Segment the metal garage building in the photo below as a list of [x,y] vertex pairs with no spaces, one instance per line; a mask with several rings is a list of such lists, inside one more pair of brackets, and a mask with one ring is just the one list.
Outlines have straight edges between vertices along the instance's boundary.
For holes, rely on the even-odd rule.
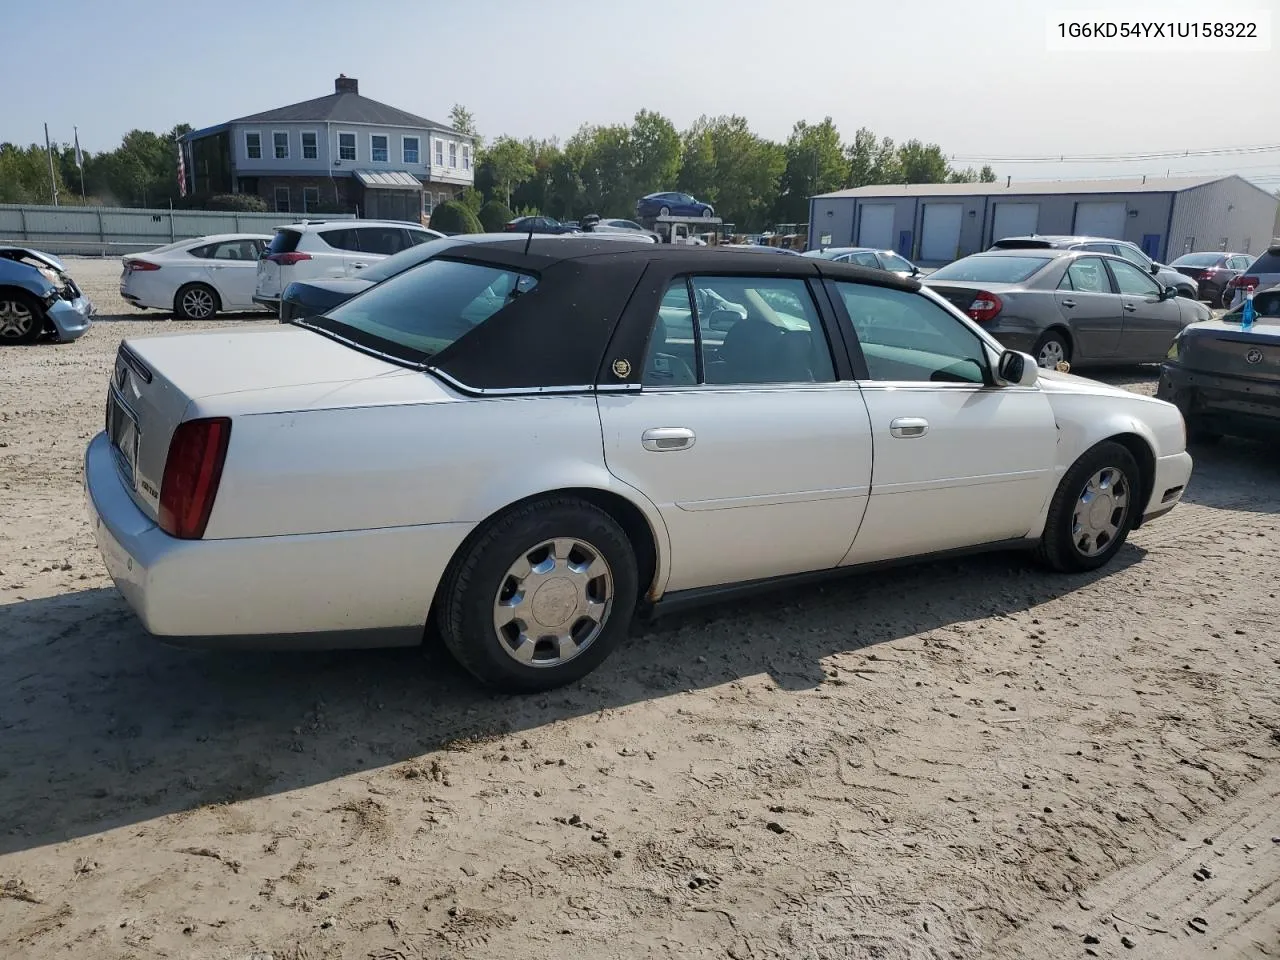
[[891,249],[923,265],[936,266],[985,249],[998,238],[1022,235],[1088,235],[1132,241],[1154,259],[1166,262],[1188,252],[1220,249],[1246,253],[1264,250],[1272,234],[1280,201],[1269,192],[1236,175],[1048,182],[880,185],[862,187],[811,197],[808,247],[861,246]]

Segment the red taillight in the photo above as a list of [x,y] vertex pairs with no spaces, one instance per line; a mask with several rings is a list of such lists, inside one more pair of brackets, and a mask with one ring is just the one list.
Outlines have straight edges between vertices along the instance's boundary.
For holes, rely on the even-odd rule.
[[304,261],[312,259],[310,254],[298,252],[289,252],[285,253],[273,253],[268,255],[266,259],[282,266],[291,265]]
[[980,291],[970,305],[968,309],[968,314],[971,318],[980,323],[986,323],[995,319],[1002,309],[1003,305],[1002,301],[996,294],[985,291]]
[[129,260],[126,265],[134,271],[153,271],[161,269],[160,265],[155,264],[144,260]]
[[1227,286],[1242,289],[1252,286],[1256,289],[1259,285],[1259,278],[1255,276],[1242,275],[1232,279]]
[[184,422],[179,425],[170,443],[161,485],[159,512],[159,526],[165,532],[180,539],[199,539],[203,536],[217,492],[225,458],[231,426],[230,418],[203,418]]

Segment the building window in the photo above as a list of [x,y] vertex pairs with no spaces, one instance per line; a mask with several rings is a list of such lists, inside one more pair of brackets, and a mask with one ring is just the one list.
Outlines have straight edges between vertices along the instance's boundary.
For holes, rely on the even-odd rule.
[[414,136],[404,136],[402,139],[402,161],[406,164],[416,164],[420,163],[420,141],[418,137]]
[[444,166],[443,151],[443,142],[439,139],[434,139],[434,152],[435,156],[434,161],[436,166]]
[[303,159],[314,160],[318,158],[318,140],[316,132],[303,132],[301,135],[302,155]]
[[353,132],[338,132],[339,160],[349,161],[353,161],[357,160],[357,155],[356,134]]
[[422,210],[423,214],[429,217],[433,210],[433,201],[431,192],[424,191],[422,195],[423,199],[422,206]]
[[302,192],[303,206],[303,212],[314,211],[319,205],[320,202],[319,187],[304,187]]
[[457,143],[451,141],[449,144],[449,168],[453,169],[457,167]]
[[463,170],[471,170],[471,147],[468,145],[463,145],[462,149],[463,165]]
[[371,160],[374,162],[380,162],[384,163],[388,162],[389,158],[388,137],[385,135],[371,135],[370,139],[371,143]]
[[275,212],[279,213],[284,212],[290,212],[290,191],[288,186],[277,186],[274,190]]
[[247,159],[258,160],[262,159],[262,146],[260,132],[245,132],[245,150]]
[[274,158],[278,160],[289,158],[289,136],[288,132],[273,132],[273,140]]

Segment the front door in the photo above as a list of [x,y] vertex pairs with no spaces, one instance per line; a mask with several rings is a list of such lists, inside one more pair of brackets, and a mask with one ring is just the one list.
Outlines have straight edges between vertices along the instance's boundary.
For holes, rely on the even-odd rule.
[[1183,327],[1182,312],[1175,298],[1164,299],[1160,284],[1147,273],[1125,260],[1111,259],[1106,262],[1111,271],[1120,294],[1123,311],[1123,327],[1120,355],[1135,362],[1151,362],[1165,358],[1173,340]]
[[1055,297],[1060,315],[1067,324],[1073,340],[1073,359],[1080,361],[1115,358],[1119,350],[1123,325],[1121,298],[1113,291],[1112,280],[1101,257],[1085,256],[1073,260],[1060,281]]
[[865,507],[871,475],[872,452],[867,412],[856,382],[838,379],[825,325],[809,282],[800,278],[727,276],[661,277],[643,304],[635,303],[623,321],[643,323],[651,329],[640,392],[598,394],[606,463],[611,474],[645,494],[659,509],[670,539],[671,565],[666,590],[673,591],[836,567],[853,540]]
[[871,492],[864,520],[843,564],[849,565],[924,554],[1021,538],[1029,533],[1054,488],[1057,429],[1049,401],[1038,387],[991,387],[989,353],[978,335],[962,321],[923,294],[839,280],[832,285],[856,335],[865,370],[858,372],[870,419],[875,453]]

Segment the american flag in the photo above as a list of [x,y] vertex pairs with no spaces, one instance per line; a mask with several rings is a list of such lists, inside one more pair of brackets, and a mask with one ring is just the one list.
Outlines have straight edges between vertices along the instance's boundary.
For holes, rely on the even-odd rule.
[[177,170],[180,196],[186,197],[187,193],[187,181],[186,174],[185,153],[182,142],[178,141],[178,165]]
[[75,160],[77,167],[83,170],[83,155],[78,140],[78,128],[72,128],[75,132]]

